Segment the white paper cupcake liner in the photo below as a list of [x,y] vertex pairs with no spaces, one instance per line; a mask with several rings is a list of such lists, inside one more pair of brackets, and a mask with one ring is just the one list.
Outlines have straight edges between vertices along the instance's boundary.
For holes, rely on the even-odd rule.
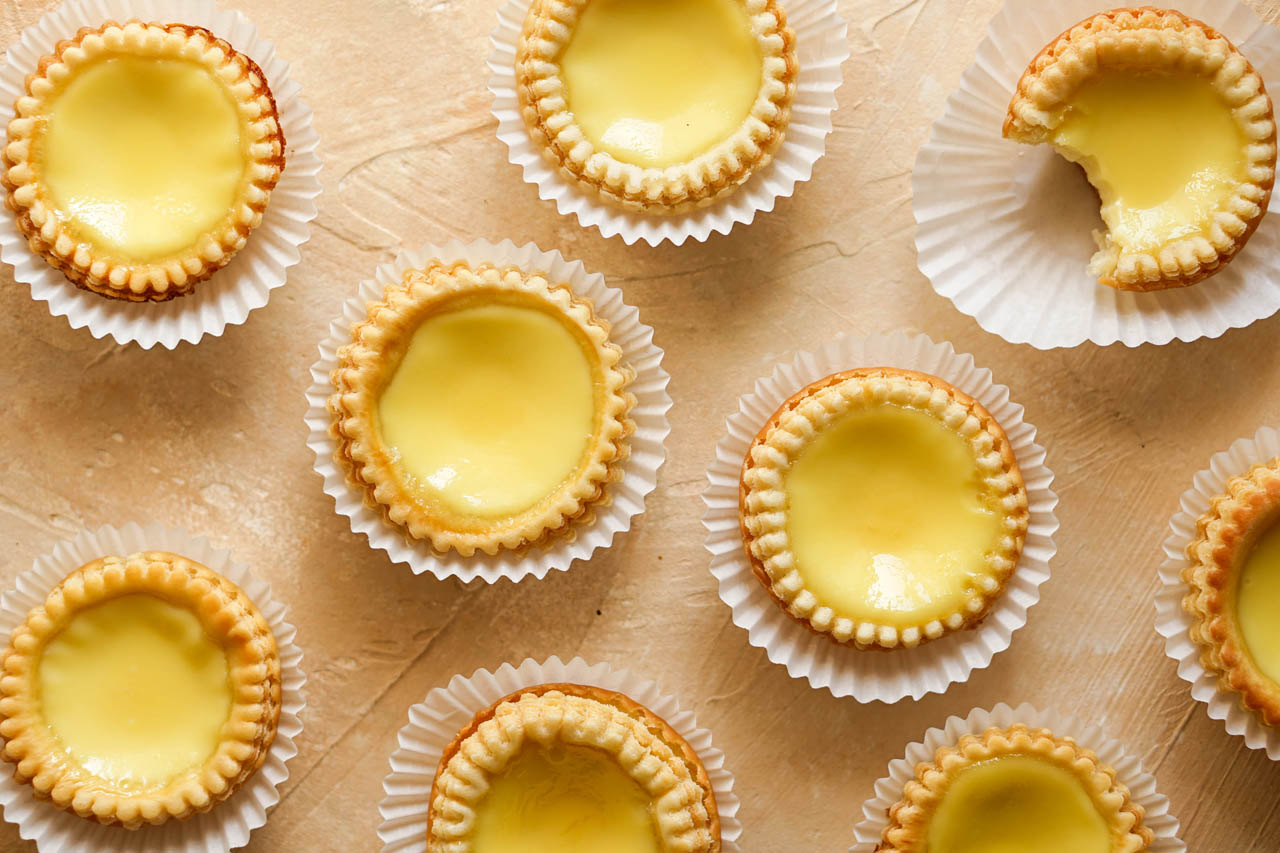
[[1239,694],[1220,690],[1217,678],[1206,671],[1199,657],[1203,648],[1189,636],[1192,619],[1182,608],[1182,600],[1190,590],[1180,575],[1189,565],[1185,550],[1196,536],[1196,520],[1208,510],[1213,497],[1224,492],[1229,479],[1246,473],[1255,465],[1280,456],[1280,430],[1264,426],[1250,439],[1238,439],[1228,449],[1211,456],[1208,468],[1197,472],[1192,481],[1193,485],[1181,495],[1179,509],[1170,520],[1169,532],[1163,544],[1165,558],[1159,569],[1161,586],[1156,599],[1156,630],[1165,640],[1166,655],[1178,662],[1178,675],[1190,684],[1193,698],[1206,705],[1210,718],[1223,721],[1228,734],[1243,736],[1248,748],[1264,750],[1270,759],[1280,761],[1280,731],[1263,724],[1257,715],[1243,708]]
[[[1097,197],[1076,168],[1046,145],[1030,146],[1002,139],[1001,127],[1017,82],[1031,59],[1051,40],[1077,22],[1110,7],[1096,0],[1007,0],[919,155],[912,178],[919,267],[936,290],[988,331],[1014,343],[1026,343],[1040,349],[1076,346],[1087,340],[1103,346],[1119,342],[1128,346],[1212,337],[1274,314],[1280,307],[1280,216],[1267,216],[1240,255],[1225,269],[1196,286],[1143,294],[1120,291],[1100,285],[1085,269],[1095,249],[1091,231],[1102,227]],[[1253,63],[1273,93],[1280,90],[1280,33],[1238,0],[1182,0],[1176,8],[1225,33]]]
[[508,145],[510,162],[522,168],[525,181],[537,185],[540,199],[553,200],[560,214],[576,216],[581,226],[598,228],[604,237],[620,236],[628,246],[642,240],[654,247],[667,240],[678,246],[691,238],[701,243],[713,233],[727,234],[736,223],[749,224],[758,212],[770,212],[778,199],[793,195],[796,185],[809,179],[815,164],[823,155],[836,105],[835,93],[842,81],[842,64],[850,55],[846,21],[839,15],[836,0],[783,0],[788,24],[796,34],[799,71],[797,90],[786,135],[773,160],[728,197],[708,207],[675,216],[646,216],[611,207],[560,174],[534,145],[524,123],[516,94],[515,57],[523,23],[531,4],[530,0],[509,0],[499,10],[498,23],[491,35],[489,88],[493,95],[492,112],[499,122],[498,137]]
[[469,677],[454,675],[446,688],[433,688],[424,701],[409,708],[409,722],[399,730],[398,748],[390,758],[391,771],[382,782],[386,796],[378,807],[383,820],[378,831],[383,853],[426,853],[426,833],[432,783],[444,750],[476,714],[518,690],[547,683],[568,683],[600,687],[625,694],[664,719],[692,747],[709,773],[722,825],[723,853],[740,853],[738,842],[743,830],[737,816],[740,802],[733,790],[734,776],[724,766],[724,753],[713,745],[711,732],[698,726],[693,712],[681,710],[676,698],[662,693],[657,684],[625,670],[615,670],[607,664],[589,664],[578,656],[565,663],[554,656],[540,663],[528,658],[516,667],[507,662],[493,672],[481,668]]
[[989,710],[976,708],[966,717],[950,716],[942,728],[929,728],[921,742],[913,742],[907,748],[905,757],[890,762],[887,775],[876,782],[874,796],[864,802],[862,809],[864,818],[854,829],[855,842],[849,849],[850,853],[874,853],[888,822],[887,810],[901,799],[906,783],[915,777],[915,768],[918,763],[932,761],[938,748],[953,745],[966,735],[979,735],[992,727],[1004,728],[1019,723],[1032,727],[1048,729],[1060,737],[1070,737],[1083,747],[1093,750],[1102,762],[1117,770],[1117,779],[1128,787],[1133,801],[1144,809],[1144,822],[1153,832],[1156,838],[1148,853],[1184,853],[1186,846],[1177,836],[1180,822],[1169,813],[1169,799],[1158,792],[1155,777],[1144,770],[1138,758],[1127,753],[1120,742],[1107,737],[1100,727],[1053,711],[1039,711],[1027,703],[1014,708],[1002,703]]
[[287,762],[297,754],[295,741],[302,729],[300,715],[305,705],[302,689],[306,679],[301,667],[302,652],[295,643],[296,629],[286,619],[286,607],[272,598],[269,585],[254,576],[226,550],[215,548],[207,539],[155,524],[144,527],[132,522],[119,528],[106,525],[57,544],[50,553],[37,557],[31,569],[19,575],[14,587],[0,597],[0,633],[5,639],[67,574],[88,562],[109,555],[123,556],[146,550],[165,550],[195,560],[228,578],[248,594],[268,622],[278,644],[283,680],[282,705],[276,737],[261,768],[232,797],[205,813],[131,831],[118,826],[104,826],[35,799],[30,786],[17,783],[8,773],[0,777],[0,806],[5,821],[16,825],[22,838],[35,841],[41,853],[66,853],[91,850],[100,853],[216,853],[246,846],[251,831],[265,824],[268,810],[280,801],[279,786],[289,777]]
[[10,211],[0,215],[0,259],[13,267],[15,280],[30,286],[32,298],[47,303],[51,315],[66,317],[73,328],[87,328],[95,338],[112,337],[118,344],[135,343],[147,350],[158,344],[172,350],[182,341],[196,343],[206,335],[219,336],[227,326],[243,323],[251,311],[266,304],[271,291],[285,283],[288,268],[299,262],[301,245],[310,237],[310,222],[317,214],[315,199],[320,193],[318,137],[312,126],[312,110],[300,99],[301,86],[289,77],[289,64],[275,56],[275,45],[259,38],[254,24],[242,12],[218,8],[211,0],[67,0],[24,31],[0,64],[0,136],[13,116],[14,102],[24,90],[25,77],[36,68],[41,57],[52,52],[57,42],[74,36],[79,27],[97,27],[109,20],[120,22],[134,19],[205,27],[259,64],[273,91],[287,143],[285,171],[271,196],[263,221],[231,262],[188,295],[160,303],[133,303],[107,298],[77,287],[29,248]]
[[[1011,401],[1008,387],[994,384],[990,370],[976,367],[971,355],[957,353],[950,343],[936,343],[925,336],[896,332],[864,338],[840,337],[814,352],[803,352],[775,366],[771,375],[757,381],[754,391],[739,398],[738,411],[727,419],[727,434],[719,441],[703,495],[707,508],[702,521],[708,532],[705,544],[712,556],[711,571],[718,581],[720,598],[732,608],[734,624],[747,630],[751,645],[765,649],[771,661],[785,666],[792,677],[807,679],[814,688],[825,688],[835,696],[890,703],[946,690],[951,684],[966,680],[973,670],[987,667],[995,655],[1009,647],[1013,633],[1026,623],[1028,609],[1039,600],[1039,587],[1049,576],[1049,563],[1057,549],[1052,537],[1058,527],[1052,471],[1045,464],[1045,450],[1035,442],[1036,429],[1023,420],[1024,407]],[[840,371],[867,366],[888,366],[914,370],[937,376],[981,402],[1006,431],[1025,482],[1031,517],[1025,547],[1004,593],[978,628],[956,632],[913,648],[878,652],[837,644],[806,629],[777,605],[754,575],[744,549],[739,520],[739,482],[741,467],[751,442],[782,403],[811,382]]]
[[[670,431],[667,415],[672,403],[667,390],[669,376],[662,366],[663,350],[653,343],[653,329],[640,321],[638,309],[624,303],[622,291],[608,287],[602,274],[588,272],[581,262],[565,260],[558,251],[544,252],[531,243],[516,247],[509,239],[497,244],[482,240],[464,244],[455,240],[441,246],[430,245],[413,252],[402,252],[390,263],[378,266],[374,279],[363,282],[355,295],[344,303],[342,314],[331,323],[329,334],[320,345],[320,358],[311,368],[312,383],[307,392],[308,445],[316,455],[315,469],[324,479],[324,491],[335,499],[337,512],[349,518],[353,532],[365,534],[372,548],[383,550],[395,562],[407,563],[415,574],[429,572],[442,580],[453,576],[467,582],[478,579],[491,584],[501,578],[517,581],[530,576],[542,579],[551,570],[567,570],[575,560],[586,560],[599,548],[608,548],[617,534],[628,530],[634,518],[643,511],[645,498],[656,486],[658,472],[666,457],[664,442]],[[423,267],[433,258],[510,266],[547,275],[552,282],[567,283],[577,295],[590,300],[597,315],[610,322],[610,340],[623,350],[623,361],[637,374],[628,389],[638,400],[631,413],[636,429],[630,440],[631,454],[622,466],[623,478],[610,486],[610,502],[597,508],[592,523],[576,528],[571,538],[558,539],[549,547],[532,547],[490,555],[478,551],[469,558],[452,551],[442,555],[424,541],[412,541],[363,502],[363,492],[351,486],[333,457],[337,446],[329,430],[332,418],[325,405],[333,391],[330,376],[338,364],[337,350],[351,340],[352,326],[366,318],[367,303],[380,299],[386,287],[399,281],[406,270]]]

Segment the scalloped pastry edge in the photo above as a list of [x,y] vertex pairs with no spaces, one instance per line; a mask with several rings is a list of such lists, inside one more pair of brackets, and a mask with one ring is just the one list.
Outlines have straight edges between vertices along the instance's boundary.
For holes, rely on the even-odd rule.
[[[7,142],[0,157],[0,185],[7,191],[6,206],[14,213],[19,229],[27,239],[29,248],[79,287],[110,298],[132,301],[164,301],[186,294],[230,262],[262,220],[271,194],[285,167],[285,139],[273,94],[259,65],[205,28],[181,24],[144,23],[134,19],[123,25],[110,21],[97,28],[81,28],[74,38],[57,43],[53,54],[42,57],[36,70],[26,78],[24,93],[15,101],[15,116],[7,127]],[[244,181],[228,210],[228,216],[194,245],[154,262],[132,262],[114,258],[73,235],[52,203],[46,198],[38,163],[32,156],[33,142],[39,127],[38,117],[49,95],[59,91],[59,82],[103,54],[116,52],[181,59],[202,64],[235,99],[243,129],[251,137]]]
[[[1016,568],[1029,524],[1028,495],[1011,446],[997,420],[977,401],[935,376],[896,368],[878,367],[842,371],[811,383],[783,403],[755,437],[744,459],[739,486],[740,521],[745,550],[754,574],[776,604],[801,624],[837,643],[852,644],[861,649],[911,647],[980,623],[1001,595]],[[968,441],[978,464],[988,475],[984,481],[1004,516],[1006,535],[988,555],[989,572],[980,587],[976,587],[966,609],[918,626],[904,628],[839,616],[807,589],[790,550],[786,529],[785,472],[809,444],[812,436],[855,406],[868,403],[891,403],[931,414]]]
[[[567,284],[551,284],[542,274],[484,263],[472,269],[466,262],[431,261],[422,270],[408,269],[399,281],[388,286],[380,300],[368,303],[366,319],[352,327],[352,341],[338,350],[338,365],[330,375],[334,390],[327,403],[332,420],[330,432],[336,443],[335,458],[351,485],[361,491],[366,506],[381,513],[385,521],[402,532],[408,539],[428,542],[439,553],[455,550],[465,558],[480,550],[490,555],[548,541],[557,536],[570,536],[593,520],[595,509],[608,504],[610,484],[621,481],[635,425],[629,414],[637,402],[628,387],[635,377],[633,369],[622,363],[622,350],[609,339],[609,321],[596,315],[590,301],[575,294]],[[487,290],[511,293],[534,302],[579,330],[592,348],[590,358],[601,373],[602,398],[598,405],[599,420],[582,465],[568,480],[529,509],[505,519],[486,519],[471,529],[458,529],[470,520],[424,503],[400,475],[373,421],[379,395],[399,365],[399,356],[389,361],[387,353],[408,337],[435,307],[463,295]]]
[[1103,285],[1123,290],[1146,291],[1193,285],[1218,271],[1241,251],[1265,215],[1274,184],[1277,152],[1274,110],[1262,79],[1242,53],[1226,37],[1204,23],[1178,12],[1143,6],[1121,8],[1089,17],[1065,31],[1033,58],[1018,83],[1002,130],[1004,137],[1031,144],[1048,142],[1047,133],[1055,127],[1055,111],[1101,67],[1175,67],[1208,78],[1229,106],[1250,144],[1246,151],[1249,161],[1247,178],[1217,212],[1209,234],[1170,240],[1157,252],[1124,252],[1107,233],[1098,232],[1099,248],[1088,267]]
[[619,767],[646,790],[654,806],[655,827],[669,853],[718,853],[722,849],[720,821],[714,791],[705,768],[692,747],[662,718],[623,694],[600,687],[562,683],[552,683],[521,689],[477,714],[444,751],[433,779],[427,828],[428,853],[472,853],[467,836],[475,821],[475,810],[487,792],[490,778],[502,772],[529,741],[544,744],[556,742],[601,750],[618,763]]
[[1101,761],[1092,750],[1079,746],[1073,738],[1056,736],[1048,730],[1016,724],[1007,728],[992,727],[980,735],[967,734],[953,746],[939,747],[932,761],[917,764],[914,778],[906,783],[901,800],[888,809],[889,820],[876,853],[915,853],[926,843],[929,824],[951,783],[961,771],[979,762],[1014,755],[1038,757],[1072,773],[1081,783],[1118,842],[1113,853],[1142,853],[1154,843],[1154,832],[1144,824],[1145,810],[1133,800],[1127,786],[1118,779],[1116,771]]
[[575,24],[589,0],[534,0],[525,19],[515,58],[516,90],[526,128],[545,159],[565,177],[604,201],[631,212],[654,215],[673,215],[708,206],[734,192],[741,184],[769,164],[784,138],[796,89],[799,70],[794,32],[787,26],[785,13],[777,0],[742,0],[763,60],[762,84],[748,116],[734,133],[690,161],[663,168],[643,167],[621,161],[604,151],[598,150],[576,123],[568,104],[565,84],[559,73],[558,56],[571,38]]
[[[275,738],[282,705],[282,675],[277,643],[268,623],[245,592],[225,577],[194,561],[165,551],[144,551],[124,557],[108,556],[86,563],[65,577],[13,632],[0,658],[0,734],[4,738],[3,759],[15,765],[14,779],[32,786],[35,796],[85,818],[130,829],[205,812],[232,795],[261,767]],[[130,594],[150,594],[193,613],[226,654],[233,704],[214,753],[205,762],[157,789],[126,793],[109,790],[113,785],[79,766],[58,743],[41,718],[35,682],[39,659],[48,643],[81,611],[107,600]]]

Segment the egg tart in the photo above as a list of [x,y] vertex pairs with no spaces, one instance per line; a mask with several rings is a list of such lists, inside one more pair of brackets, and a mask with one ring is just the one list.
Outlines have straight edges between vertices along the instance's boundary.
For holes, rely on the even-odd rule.
[[778,0],[534,0],[524,23],[515,61],[516,89],[525,124],[544,157],[568,179],[603,200],[635,213],[677,214],[715,202],[729,194],[770,162],[786,134],[798,72],[794,35]]
[[434,261],[424,269],[409,270],[368,308],[367,318],[353,328],[352,341],[339,350],[329,405],[337,446],[335,457],[369,505],[412,540],[427,542],[439,552],[454,550],[465,556],[546,543],[570,534],[609,499],[608,485],[620,479],[634,425],[629,415],[636,398],[626,389],[635,373],[621,362],[622,350],[609,340],[609,324],[567,286],[519,269]]
[[262,219],[270,195],[285,167],[285,141],[272,93],[258,65],[200,26],[133,22],[81,29],[73,39],[63,41],[33,69],[16,104],[3,154],[3,186],[8,192],[6,201],[31,249],[78,286],[108,297],[132,301],[161,301],[184,295],[230,261]]
[[1100,197],[1106,232],[1097,235],[1099,247],[1088,268],[1101,284],[1124,290],[1148,291],[1194,284],[1218,271],[1241,251],[1266,212],[1274,183],[1277,151],[1273,108],[1260,75],[1225,36],[1205,24],[1175,11],[1145,7],[1116,9],[1082,21],[1050,43],[1032,61],[1019,82],[1004,124],[1004,136],[1022,143],[1051,143],[1062,156],[1081,165]]
[[667,722],[623,694],[593,686],[548,684],[520,690],[476,715],[443,752],[432,786],[427,827],[427,853],[682,853],[718,853],[721,849],[720,822],[713,789],[699,756]]
[[1201,662],[1207,671],[1217,677],[1220,689],[1239,696],[1243,707],[1255,713],[1266,726],[1280,727],[1280,571],[1280,459],[1274,459],[1230,480],[1196,524],[1196,536],[1187,548],[1188,565],[1182,576],[1190,589],[1182,605],[1193,620],[1189,636],[1202,647]]
[[14,765],[15,780],[32,786],[35,796],[89,819],[133,829],[205,812],[232,795],[260,768],[274,739],[281,708],[282,674],[276,641],[263,616],[240,588],[207,567],[169,552],[147,552],[95,560],[73,571],[15,628],[0,658],[0,736],[4,739],[3,758]]
[[1057,737],[1049,731],[1018,724],[1005,729],[991,728],[979,736],[966,735],[954,745],[938,749],[933,761],[917,764],[915,778],[907,783],[901,800],[889,809],[889,823],[876,850],[882,853],[983,853],[994,850],[1024,850],[1039,853],[1137,853],[1150,849],[1155,835],[1144,823],[1144,811],[1112,768],[1070,738]]
[[938,378],[908,370],[881,367],[850,370],[814,382],[784,402],[754,439],[744,461],[740,482],[740,517],[746,552],[755,575],[778,605],[808,628],[838,642],[865,648],[909,647],[979,623],[1001,595],[1019,560],[1029,521],[1028,497],[1011,445],[1000,426],[981,404]]

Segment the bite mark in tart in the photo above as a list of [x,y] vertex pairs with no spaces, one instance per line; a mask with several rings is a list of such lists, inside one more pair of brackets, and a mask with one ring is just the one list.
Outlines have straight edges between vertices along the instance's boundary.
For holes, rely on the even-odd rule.
[[692,748],[661,718],[624,695],[604,688],[569,684],[547,684],[520,690],[478,714],[444,751],[433,783],[427,831],[428,853],[592,853],[606,849],[614,853],[718,853],[721,849],[720,826],[714,792],[704,767]]
[[882,853],[921,853],[928,850],[949,853],[980,853],[994,849],[1034,850],[1038,853],[1139,853],[1150,848],[1155,836],[1143,822],[1145,814],[1111,767],[1070,738],[1059,738],[1047,730],[1017,724],[1006,729],[990,728],[980,736],[966,735],[956,745],[940,748],[932,761],[917,765],[915,778],[907,783],[901,800],[889,809],[890,821],[876,850]]
[[784,403],[755,438],[744,461],[740,484],[740,509],[745,548],[757,578],[788,614],[829,639],[862,647],[909,647],[979,623],[1002,593],[1020,555],[1029,521],[1026,491],[1009,441],[994,418],[976,401],[936,377],[893,368],[866,368],[835,374],[809,385]]
[[109,297],[132,301],[161,301],[185,294],[230,261],[262,219],[269,197],[285,166],[285,142],[273,96],[258,65],[200,26],[133,22],[83,29],[39,61],[16,104],[3,154],[3,182],[10,208],[31,249],[78,286]]
[[3,758],[15,765],[14,778],[33,787],[35,796],[89,819],[133,829],[207,811],[233,794],[262,764],[276,734],[281,705],[282,678],[276,641],[264,618],[242,590],[207,567],[168,552],[144,552],[125,557],[107,557],[89,563],[69,574],[13,632],[0,660],[0,735],[4,740]]
[[608,485],[620,478],[634,426],[628,415],[636,400],[626,389],[634,373],[621,362],[621,349],[609,340],[609,325],[567,287],[517,269],[435,263],[422,270],[411,270],[368,308],[368,318],[353,329],[353,342],[341,348],[329,405],[338,446],[336,458],[370,504],[412,539],[427,541],[440,552],[452,549],[468,557],[477,550],[492,554],[572,534],[575,524],[588,523],[595,509],[608,499]]
[[794,38],[778,0],[535,0],[525,21],[516,57],[516,85],[525,123],[544,156],[568,178],[604,200],[631,211],[650,214],[678,214],[722,199],[770,162],[785,135],[798,72]]
[[1125,290],[1147,291],[1194,284],[1215,273],[1239,253],[1264,216],[1275,180],[1276,132],[1273,108],[1260,75],[1225,36],[1203,23],[1175,11],[1144,7],[1119,9],[1086,19],[1062,34],[1033,59],[1019,83],[1004,124],[1004,136],[1023,143],[1050,143],[1067,159],[1080,164],[1101,198],[1106,233],[1098,235],[1099,248],[1088,268],[1104,285]]
[[1280,629],[1276,615],[1280,602],[1280,469],[1278,458],[1231,479],[1224,492],[1213,499],[1207,512],[1197,520],[1197,534],[1187,549],[1189,564],[1182,576],[1190,588],[1182,606],[1193,619],[1189,634],[1202,648],[1201,659],[1206,670],[1217,677],[1220,689],[1239,696],[1242,706],[1257,715],[1266,726],[1280,726]]

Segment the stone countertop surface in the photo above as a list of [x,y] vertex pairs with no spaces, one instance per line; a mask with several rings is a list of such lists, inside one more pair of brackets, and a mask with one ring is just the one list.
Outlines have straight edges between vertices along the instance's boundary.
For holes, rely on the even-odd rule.
[[[1027,701],[1098,721],[1156,774],[1192,852],[1280,851],[1280,766],[1225,732],[1189,694],[1153,629],[1160,543],[1179,496],[1212,453],[1280,418],[1280,360],[1272,358],[1280,317],[1191,344],[1038,351],[988,335],[934,292],[916,266],[909,178],[916,153],[970,60],[1001,0],[842,0],[852,47],[827,152],[810,182],[752,225],[678,248],[634,246],[580,228],[524,183],[495,134],[484,64],[498,0],[226,0],[247,13],[291,66],[314,113],[325,165],[319,218],[288,283],[243,325],[175,351],[119,346],[67,326],[0,268],[0,343],[10,367],[0,375],[4,436],[0,444],[0,582],[7,584],[39,555],[86,526],[152,520],[206,535],[252,567],[290,608],[308,677],[305,728],[279,803],[247,851],[375,851],[381,783],[408,707],[456,673],[552,654],[621,664],[658,680],[711,729],[737,779],[745,851],[844,851],[875,780],[925,729],[978,706]],[[794,679],[749,643],[716,595],[701,525],[703,475],[735,401],[786,352],[815,346],[838,334],[894,330],[923,331],[971,353],[1024,404],[1056,475],[1061,526],[1052,577],[1011,649],[948,693],[888,706],[837,699]],[[451,238],[532,241],[605,273],[656,330],[674,399],[668,463],[634,530],[597,558],[539,581],[468,586],[413,574],[367,546],[323,493],[305,442],[304,393],[318,341],[356,284],[398,249]],[[9,44],[55,1],[9,0],[0,5],[0,44]],[[10,824],[0,824],[0,851],[35,851]],[[1270,21],[1280,20],[1280,0],[1251,0]]]

